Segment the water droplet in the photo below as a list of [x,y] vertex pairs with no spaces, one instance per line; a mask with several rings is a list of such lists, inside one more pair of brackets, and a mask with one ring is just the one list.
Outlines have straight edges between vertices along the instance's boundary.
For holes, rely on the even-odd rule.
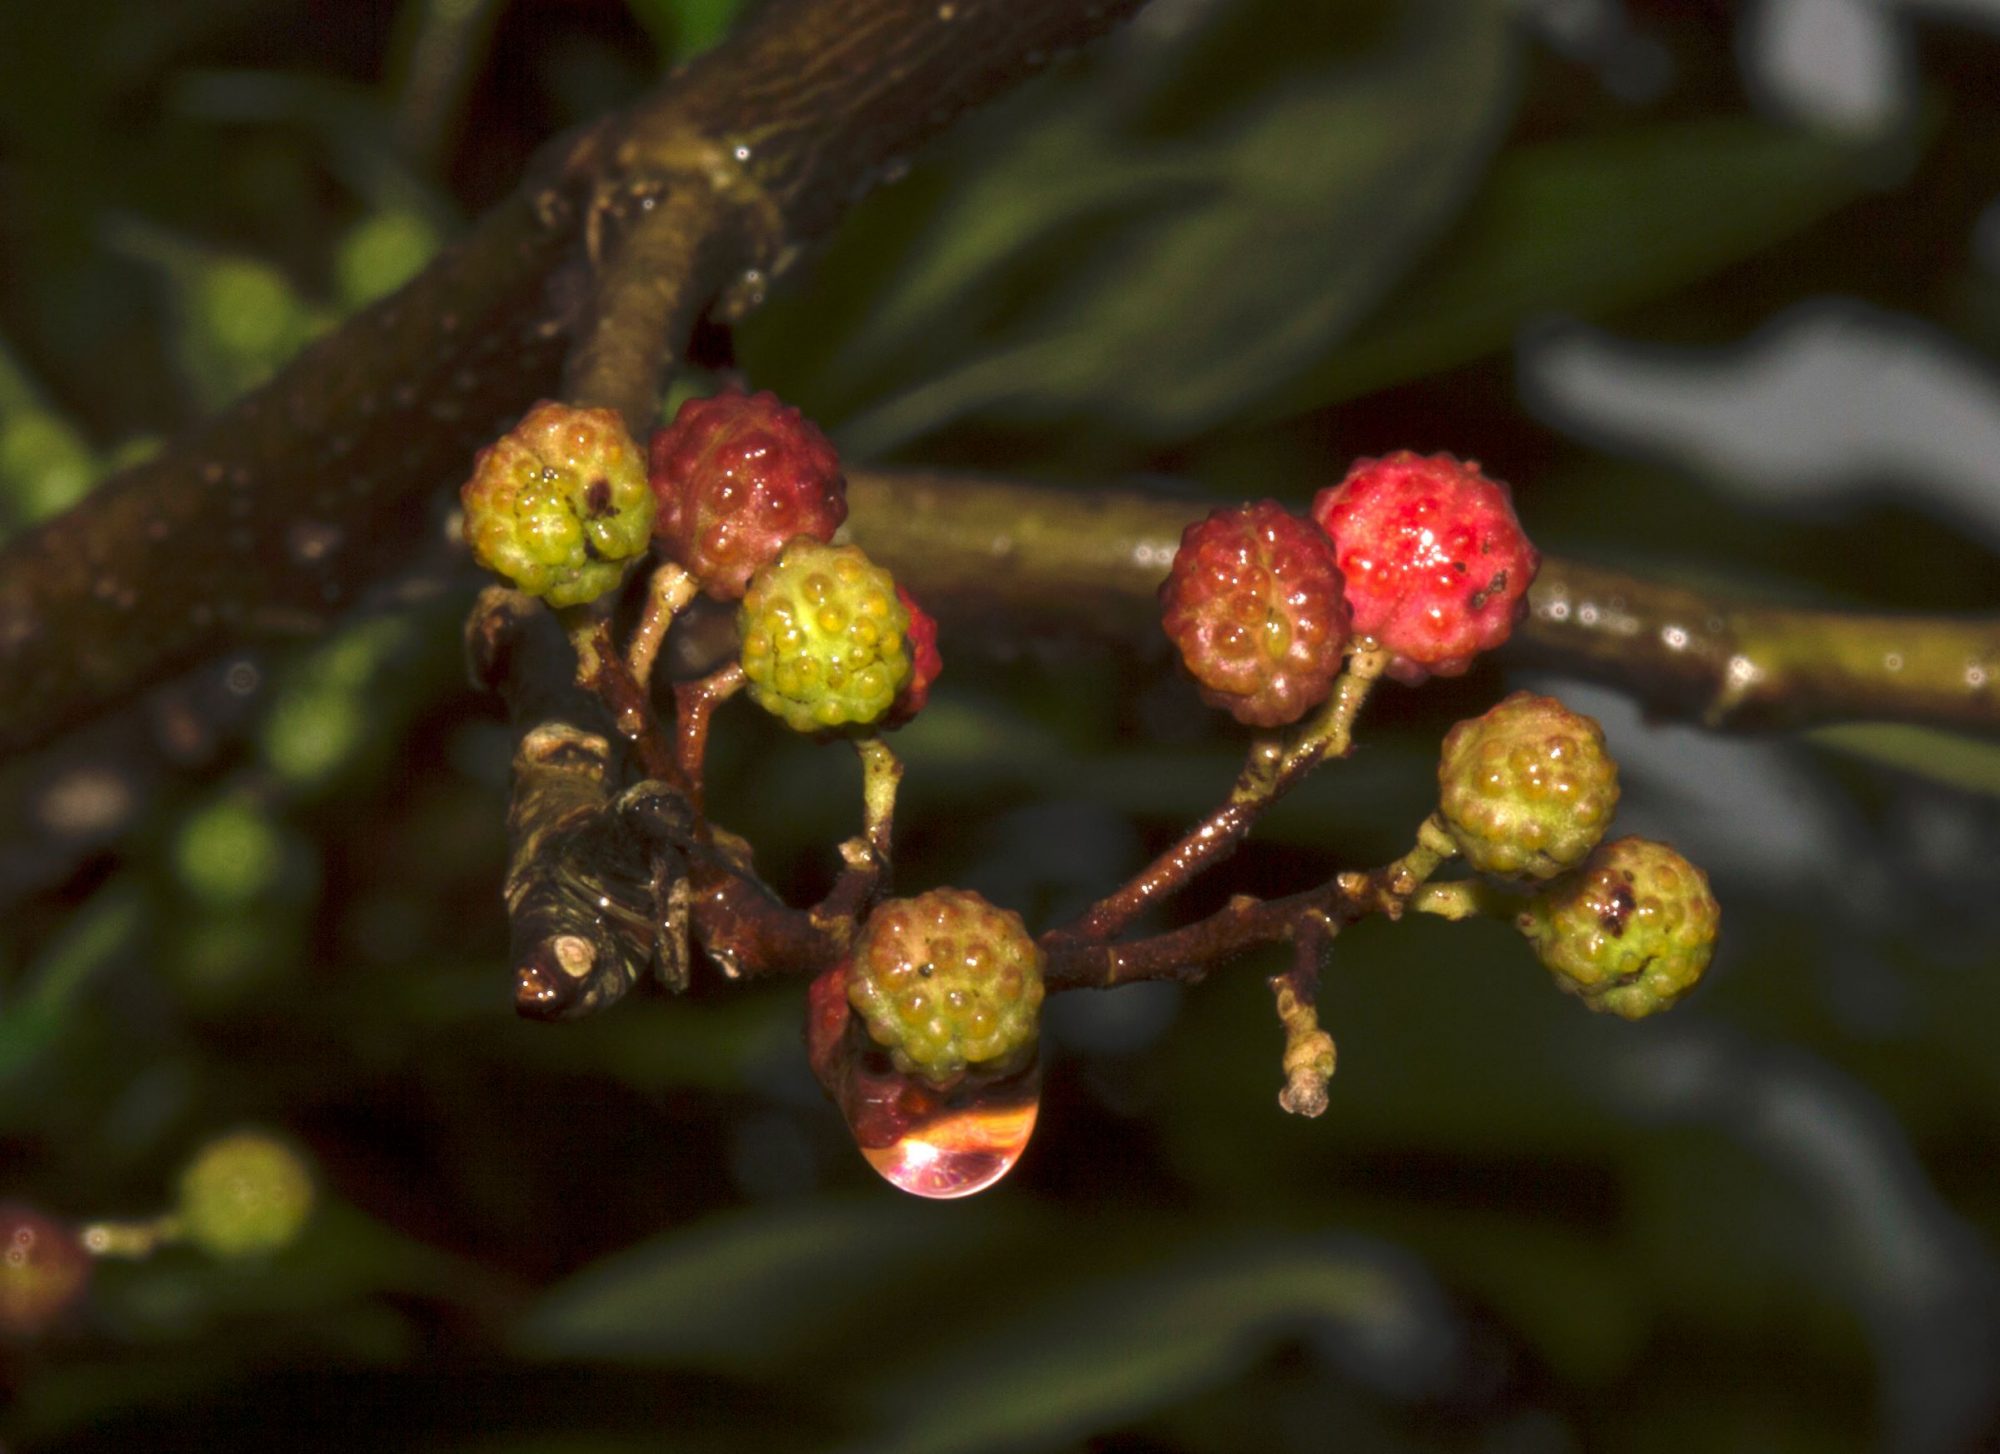
[[884,1179],[905,1192],[936,1200],[974,1195],[994,1185],[1014,1167],[1031,1138],[1039,1113],[1040,1060],[1002,1076],[970,1075],[947,1091],[897,1071],[869,1039],[849,1009],[845,998],[846,970],[842,965],[816,978],[809,996],[807,1035],[810,1061],[821,1085],[840,1108],[864,1158]]

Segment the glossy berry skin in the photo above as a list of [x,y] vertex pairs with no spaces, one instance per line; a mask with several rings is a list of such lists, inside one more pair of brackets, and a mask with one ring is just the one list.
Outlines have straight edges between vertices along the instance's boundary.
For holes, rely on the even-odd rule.
[[1017,913],[996,907],[975,892],[944,888],[911,898],[885,900],[866,920],[854,944],[847,982],[848,1003],[861,1015],[873,1040],[887,1050],[898,1069],[943,1087],[970,1070],[1009,1071],[1025,1061],[1035,1046],[1043,996],[1043,955]]
[[1410,683],[1463,673],[1477,655],[1504,642],[1525,609],[1526,593],[1541,562],[1516,519],[1507,487],[1482,475],[1477,465],[1443,454],[1423,458],[1406,450],[1379,460],[1359,460],[1340,484],[1319,491],[1310,514],[1334,542],[1356,633],[1372,637],[1393,655],[1388,673]]
[[90,1256],[73,1229],[20,1203],[0,1203],[0,1338],[26,1338],[40,1333],[80,1298],[88,1284],[91,1270]]
[[1271,727],[1291,723],[1327,697],[1340,670],[1350,619],[1331,543],[1319,529],[1270,500],[1218,510],[1187,528],[1161,593],[1163,626],[1205,701],[1250,726]]
[[656,507],[641,453],[616,411],[540,403],[510,431],[476,457],[472,475],[461,488],[466,537],[476,559],[526,592],[560,608],[588,603],[619,585],[631,561],[648,550]]
[[797,731],[812,732],[873,724],[887,713],[912,674],[906,634],[911,623],[890,576],[855,546],[829,546],[807,537],[798,537],[754,577],[739,610],[741,661],[752,698]]
[[1599,843],[1610,822],[1619,797],[1616,763],[1607,752],[1601,727],[1593,719],[1573,712],[1557,700],[1523,691],[1512,694],[1480,717],[1458,723],[1444,740],[1439,767],[1440,811],[1465,860],[1482,872],[1511,878],[1546,879],[1576,865]]
[[1719,908],[1703,872],[1666,844],[1630,837],[1599,846],[1579,868],[1555,881],[1518,916],[1517,925],[1561,987],[1579,996],[1593,1009],[1636,1020],[1671,1006],[1698,982],[1711,957],[1719,928]]
[[310,1214],[313,1197],[312,1178],[301,1156],[282,1140],[261,1132],[243,1130],[206,1144],[184,1171],[179,1186],[178,1213],[187,1238],[215,1257],[230,1259],[268,1255],[293,1242]]
[[937,646],[938,628],[936,620],[921,608],[905,588],[898,584],[895,592],[909,619],[906,642],[912,665],[911,673],[881,724],[885,730],[904,726],[917,715],[927,703],[931,686],[942,669],[942,658]]
[[732,391],[683,404],[671,425],[655,432],[649,446],[649,478],[659,506],[654,528],[665,552],[694,575],[708,595],[719,600],[740,600],[755,572],[776,558],[786,543],[800,534],[827,543],[846,517],[845,482],[834,447],[811,421],[767,391],[753,394]]

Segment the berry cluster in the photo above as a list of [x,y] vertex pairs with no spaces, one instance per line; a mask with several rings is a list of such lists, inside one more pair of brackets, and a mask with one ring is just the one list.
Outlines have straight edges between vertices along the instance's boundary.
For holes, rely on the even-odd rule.
[[[1261,943],[1290,943],[1296,961],[1271,981],[1285,1038],[1286,1109],[1320,1114],[1337,1056],[1314,1003],[1319,956],[1339,924],[1373,913],[1504,914],[1562,986],[1599,1010],[1634,1019],[1672,1005],[1707,968],[1719,915],[1703,874],[1669,847],[1634,838],[1603,842],[1619,798],[1618,771],[1599,725],[1551,698],[1519,691],[1448,733],[1439,759],[1437,808],[1403,859],[1275,900],[1240,894],[1207,920],[1148,938],[1123,938],[1133,922],[1227,854],[1298,777],[1348,752],[1354,721],[1379,674],[1411,683],[1458,674],[1513,631],[1539,563],[1502,484],[1448,454],[1361,460],[1299,513],[1268,499],[1219,509],[1187,527],[1160,593],[1162,627],[1205,702],[1264,732],[1228,800],[1073,925],[1033,937],[1018,915],[959,888],[886,898],[899,763],[879,735],[921,711],[940,669],[936,623],[889,573],[835,537],[846,517],[845,483],[836,451],[812,423],[771,395],[732,391],[688,402],[650,441],[645,470],[612,415],[545,404],[481,457],[464,491],[468,534],[480,558],[555,605],[577,605],[611,589],[649,544],[660,558],[628,667],[644,684],[666,625],[698,593],[737,605],[738,660],[675,696],[681,788],[657,780],[633,785],[647,848],[646,899],[629,917],[656,927],[655,964],[687,971],[701,905],[719,904],[718,863],[749,879],[747,846],[701,816],[700,766],[709,710],[739,688],[799,733],[852,739],[863,761],[863,833],[843,844],[841,880],[809,913],[757,901],[790,922],[771,941],[809,935],[808,1057],[872,1166],[898,1185],[926,1196],[961,1196],[995,1182],[1021,1153],[1037,1117],[1039,1017],[1046,989],[1187,976]],[[268,1146],[224,1142],[187,1173],[180,1222],[190,1237],[228,1256],[288,1238],[310,1190]],[[708,952],[732,968],[752,942],[721,918]],[[617,902],[592,883],[579,912],[592,920]],[[1435,881],[1436,870],[1457,858],[1482,878]],[[603,609],[581,619],[599,644],[609,627]]]
[[1389,653],[1388,673],[1408,682],[1463,672],[1478,654],[1504,642],[1521,613],[1540,559],[1521,529],[1505,486],[1486,478],[1474,463],[1401,453],[1356,463],[1341,483],[1320,491],[1306,520],[1269,501],[1221,509],[1187,528],[1162,591],[1163,625],[1205,700],[1253,727],[1284,726],[1327,698],[1351,641],[1367,641]]

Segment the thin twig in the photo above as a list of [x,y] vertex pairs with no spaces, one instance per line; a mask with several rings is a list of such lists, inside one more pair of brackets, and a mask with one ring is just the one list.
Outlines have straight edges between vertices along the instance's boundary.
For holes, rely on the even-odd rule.
[[1289,732],[1262,736],[1254,743],[1227,799],[1116,891],[1091,906],[1066,933],[1086,941],[1103,942],[1123,931],[1145,910],[1171,896],[1200,873],[1231,855],[1253,828],[1260,815],[1328,757],[1343,757],[1351,750],[1353,722],[1388,661],[1386,654],[1370,646],[1355,652],[1323,707]]

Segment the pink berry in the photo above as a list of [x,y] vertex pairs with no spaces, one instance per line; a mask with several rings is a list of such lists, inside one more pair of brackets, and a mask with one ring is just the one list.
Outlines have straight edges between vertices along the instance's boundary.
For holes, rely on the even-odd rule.
[[32,1208],[16,1203],[0,1204],[0,1338],[33,1336],[46,1328],[81,1297],[89,1279],[92,1261],[78,1237],[70,1228]]
[[1164,627],[1207,703],[1229,711],[1242,723],[1265,728],[1290,723],[1326,698],[1339,671],[1350,622],[1341,573],[1329,541],[1320,530],[1271,500],[1220,509],[1187,528],[1161,593]]
[[1507,485],[1484,477],[1476,464],[1442,454],[1425,458],[1405,450],[1379,460],[1358,460],[1341,483],[1318,492],[1311,515],[1333,540],[1357,634],[1370,636],[1393,655],[1389,673],[1410,683],[1463,673],[1478,654],[1503,643],[1525,610],[1525,596],[1541,562],[1516,519]]
[[775,559],[789,539],[802,535],[827,543],[846,517],[845,482],[834,447],[815,425],[767,391],[749,395],[732,390],[710,398],[687,400],[670,425],[653,433],[649,450],[649,476],[659,504],[654,531],[667,553],[695,576],[706,593],[719,600],[741,599],[753,574]]
[[895,593],[910,617],[905,637],[912,664],[911,675],[892,704],[881,725],[885,730],[907,725],[926,705],[931,685],[942,670],[942,659],[937,645],[938,629],[936,620],[922,609],[906,589],[898,583]]

